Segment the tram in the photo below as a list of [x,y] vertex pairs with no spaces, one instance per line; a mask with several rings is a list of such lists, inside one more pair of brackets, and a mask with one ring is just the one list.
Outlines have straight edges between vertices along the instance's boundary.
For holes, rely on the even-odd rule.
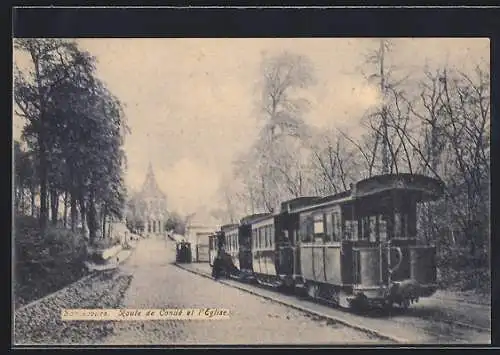
[[417,204],[438,199],[444,194],[444,184],[439,180],[422,175],[410,174],[388,174],[375,176],[352,184],[350,189],[341,193],[324,197],[302,197],[283,202],[278,213],[254,215],[242,219],[239,226],[232,225],[225,228],[227,249],[240,271],[259,283],[319,299],[343,307],[357,307],[372,306],[391,307],[396,304],[404,308],[424,297],[430,297],[436,290],[436,251],[433,245],[419,243],[417,236]]

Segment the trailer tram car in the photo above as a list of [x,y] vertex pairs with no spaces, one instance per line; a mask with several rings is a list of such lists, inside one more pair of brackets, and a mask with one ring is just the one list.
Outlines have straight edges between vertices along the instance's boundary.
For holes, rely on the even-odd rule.
[[221,231],[223,232],[224,238],[224,249],[226,253],[230,256],[233,264],[238,270],[240,269],[239,252],[239,241],[238,236],[239,236],[238,232],[239,226],[238,224],[228,224],[221,227]]
[[239,255],[240,273],[242,281],[252,282],[256,281],[254,269],[253,258],[253,253],[252,226],[254,221],[258,221],[271,215],[268,213],[261,213],[259,214],[253,214],[245,217],[241,219],[238,231],[239,235]]
[[252,269],[256,280],[259,284],[278,288],[289,291],[293,291],[297,282],[301,280],[299,271],[297,241],[295,230],[298,225],[298,214],[294,214],[288,213],[291,207],[295,208],[301,206],[306,205],[317,199],[317,197],[302,197],[287,201],[282,204],[280,213],[272,214],[262,215],[252,220],[250,228],[251,234],[251,241],[250,239]]
[[444,186],[442,182],[422,175],[403,174],[372,176],[353,185],[350,191],[316,200],[310,205],[291,209],[290,214],[299,214],[299,228],[298,232],[300,239],[297,255],[304,287],[309,297],[325,300],[343,307],[379,306],[390,307],[395,303],[405,308],[421,297],[431,296],[436,290],[435,248],[430,245],[421,245],[417,243],[416,232],[416,203],[437,199],[443,194]]

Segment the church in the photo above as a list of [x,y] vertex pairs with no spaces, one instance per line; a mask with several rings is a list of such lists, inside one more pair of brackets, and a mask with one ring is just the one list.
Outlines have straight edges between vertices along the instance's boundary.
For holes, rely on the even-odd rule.
[[146,234],[155,234],[157,235],[165,233],[165,223],[168,219],[167,202],[167,197],[160,189],[155,176],[151,163],[149,164],[145,180],[140,190],[133,198],[133,202],[138,217],[142,220],[143,230]]

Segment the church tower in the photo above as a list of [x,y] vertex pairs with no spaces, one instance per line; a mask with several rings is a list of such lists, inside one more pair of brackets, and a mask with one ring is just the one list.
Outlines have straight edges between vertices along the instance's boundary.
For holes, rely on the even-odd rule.
[[168,217],[167,206],[167,197],[160,189],[155,176],[151,162],[149,164],[144,183],[139,193],[139,197],[142,202],[142,204],[145,208],[143,212],[143,217],[145,232],[149,234],[163,234],[165,231],[165,223]]

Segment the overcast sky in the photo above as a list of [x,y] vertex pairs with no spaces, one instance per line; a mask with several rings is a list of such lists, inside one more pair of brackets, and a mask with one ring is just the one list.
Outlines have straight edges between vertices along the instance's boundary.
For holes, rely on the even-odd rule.
[[[198,210],[213,203],[221,177],[230,171],[232,158],[250,146],[257,132],[258,119],[254,109],[255,101],[259,96],[256,89],[262,53],[274,54],[284,50],[308,56],[314,65],[318,83],[307,92],[313,108],[305,118],[307,122],[322,127],[334,125],[353,126],[364,110],[377,103],[377,91],[367,86],[358,68],[366,51],[377,46],[375,39],[78,39],[79,46],[93,54],[98,60],[98,75],[125,105],[125,111],[132,133],[126,139],[126,150],[129,164],[126,180],[129,187],[136,189],[143,183],[149,160],[153,166],[160,186],[168,196],[170,208],[184,213]],[[447,63],[452,66],[471,66],[483,59],[489,64],[489,41],[485,39],[403,39],[396,41],[391,61],[412,69],[421,67],[427,62],[431,67]],[[22,124],[14,117],[14,137],[18,137]]]

